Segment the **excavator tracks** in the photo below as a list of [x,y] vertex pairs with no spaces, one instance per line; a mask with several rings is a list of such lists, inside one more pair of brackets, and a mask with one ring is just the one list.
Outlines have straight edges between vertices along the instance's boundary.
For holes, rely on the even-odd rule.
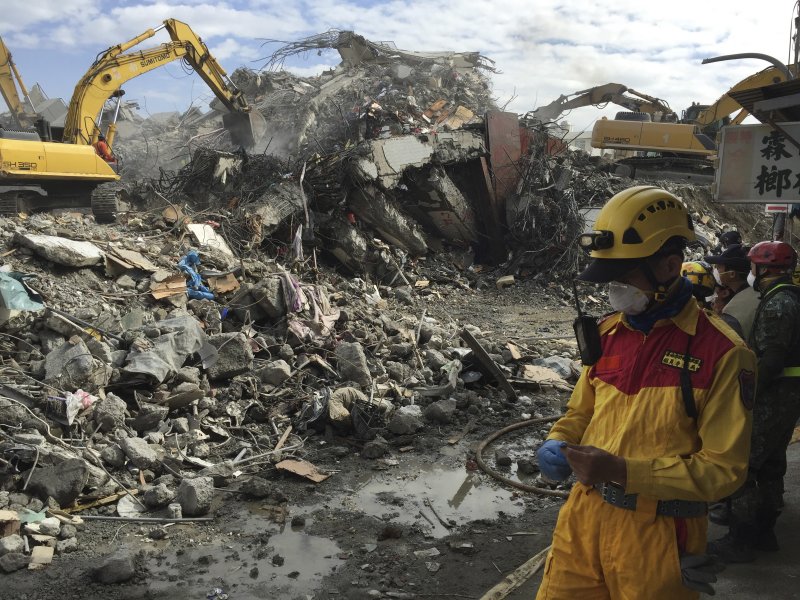
[[119,194],[117,190],[101,186],[95,189],[91,195],[91,209],[97,223],[112,223],[116,218],[116,214],[119,209]]
[[40,196],[38,193],[27,190],[20,190],[8,189],[0,192],[0,216],[16,216],[20,213],[27,212],[30,208],[31,203],[35,202]]
[[8,217],[11,216],[16,216],[21,210],[19,199],[15,194],[0,194],[0,216]]

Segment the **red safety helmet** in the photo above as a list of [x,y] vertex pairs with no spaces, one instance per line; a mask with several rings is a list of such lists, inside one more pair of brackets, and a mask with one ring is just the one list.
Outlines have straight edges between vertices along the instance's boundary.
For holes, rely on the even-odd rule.
[[775,268],[776,270],[789,269],[793,269],[797,262],[797,253],[789,243],[777,241],[766,241],[758,243],[752,247],[748,254],[749,261],[759,267]]

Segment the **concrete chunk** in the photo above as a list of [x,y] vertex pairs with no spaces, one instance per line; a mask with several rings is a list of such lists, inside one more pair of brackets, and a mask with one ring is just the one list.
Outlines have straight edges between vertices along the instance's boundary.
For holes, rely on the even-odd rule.
[[414,433],[424,426],[421,418],[422,414],[420,407],[416,405],[405,406],[395,411],[387,427],[393,433],[397,435],[406,435]]
[[258,305],[267,315],[271,319],[276,320],[282,318],[286,313],[286,303],[281,281],[276,277],[269,277],[256,286],[251,290],[251,294],[256,301]]
[[352,381],[361,386],[367,386],[371,385],[371,377],[363,347],[357,342],[345,342],[339,344],[336,348],[335,354],[340,375],[346,381]]
[[141,403],[141,407],[139,412],[133,421],[132,426],[137,432],[141,433],[157,429],[160,423],[166,418],[169,411],[169,407],[150,403]]
[[134,466],[141,469],[151,469],[155,467],[159,464],[158,456],[155,451],[151,448],[145,440],[141,438],[124,438],[121,442],[122,450]]
[[143,501],[149,508],[156,508],[165,506],[174,500],[176,494],[174,490],[170,489],[166,484],[160,482],[160,484],[147,488],[143,495]]
[[276,386],[281,384],[291,376],[292,371],[290,366],[285,360],[276,360],[268,364],[264,367],[256,372],[262,382]]
[[213,380],[229,379],[252,369],[253,359],[253,352],[248,340],[242,333],[224,333],[209,337],[210,344],[216,348],[218,353],[217,361],[208,371],[209,378]]
[[203,397],[204,393],[197,383],[189,382],[185,382],[180,384],[174,389],[172,394],[166,399],[166,403],[170,410],[182,408]]
[[126,457],[121,448],[117,444],[112,444],[102,449],[100,456],[102,460],[111,467],[118,468],[122,467],[124,465]]
[[72,537],[60,540],[56,543],[56,547],[55,549],[56,553],[60,555],[77,551],[78,547],[78,543],[76,537]]
[[186,479],[182,480],[178,488],[177,499],[181,506],[182,512],[185,516],[201,516],[209,512],[213,495],[213,479],[210,477],[199,477],[192,479]]
[[1,538],[0,539],[0,556],[10,553],[17,552],[19,553],[24,552],[25,544],[23,538],[16,534]]
[[124,424],[125,416],[125,412],[127,408],[126,403],[119,397],[114,394],[109,392],[104,399],[95,404],[93,415],[94,420],[101,432],[106,433],[111,432]]
[[40,235],[25,233],[16,233],[14,237],[14,243],[31,249],[38,255],[52,262],[71,267],[85,267],[103,263],[104,255],[100,248],[90,242],[73,240],[56,236]]
[[73,337],[66,343],[49,353],[45,359],[45,382],[70,391],[74,391],[80,388],[91,391],[107,384],[111,374],[111,367],[94,358],[85,343],[79,338]]
[[0,557],[0,571],[7,573],[11,573],[27,567],[29,563],[29,558],[25,555],[19,552],[10,552]]
[[93,580],[102,584],[112,584],[121,583],[129,580],[134,576],[135,570],[133,560],[129,553],[123,550],[116,553],[108,557],[97,567],[91,570],[90,574]]
[[27,491],[45,502],[49,496],[54,498],[60,506],[70,506],[78,497],[89,480],[89,469],[85,461],[79,458],[72,458],[52,467],[38,468],[32,473],[28,486]]
[[426,408],[424,414],[427,419],[436,423],[447,424],[451,422],[456,409],[456,402],[455,398],[448,398],[439,400],[433,403]]

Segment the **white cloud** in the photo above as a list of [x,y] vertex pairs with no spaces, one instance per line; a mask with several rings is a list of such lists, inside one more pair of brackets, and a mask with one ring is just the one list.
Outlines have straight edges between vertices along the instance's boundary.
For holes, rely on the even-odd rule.
[[[723,5],[686,0],[673,0],[667,5],[630,0],[616,0],[611,4],[586,0],[469,0],[437,5],[421,0],[375,0],[370,7],[362,0],[229,0],[225,2],[153,1],[119,3],[106,0],[39,0],[29,3],[27,11],[4,11],[3,35],[18,59],[30,48],[44,47],[60,53],[76,49],[92,56],[103,47],[118,44],[171,17],[186,22],[201,36],[229,73],[240,65],[261,67],[250,61],[266,56],[270,47],[261,47],[265,39],[293,40],[333,28],[351,29],[373,40],[392,40],[402,49],[479,51],[495,60],[502,73],[493,78],[495,95],[504,101],[517,94],[509,109],[524,113],[563,94],[614,81],[668,101],[678,113],[693,101],[710,103],[741,79],[768,66],[755,60],[700,65],[702,57],[743,52],[763,52],[785,60],[788,53],[788,33],[794,0],[769,0],[769,10],[756,10],[746,0],[729,0]],[[286,67],[299,74],[316,74],[337,60],[334,53],[321,59],[312,54],[306,63]],[[614,114],[619,107],[609,107],[603,111],[591,107],[576,110],[567,118],[581,128],[602,115]],[[175,89],[162,92],[189,101],[200,93],[194,83],[190,93],[184,81],[166,81]],[[141,45],[144,49],[167,39],[163,31]]]
[[332,61],[329,63],[318,63],[306,66],[288,65],[285,66],[285,70],[302,77],[308,77],[320,75],[320,74],[337,66],[338,61]]
[[226,38],[220,42],[216,42],[208,44],[210,51],[217,60],[224,64],[230,61],[228,59],[236,59],[239,63],[252,61],[262,56],[263,53],[251,45],[247,45],[240,42],[233,38]]
[[0,12],[3,16],[3,34],[14,32],[40,24],[54,23],[81,18],[86,19],[99,13],[101,0],[37,0],[23,4],[15,3],[11,7],[11,0],[3,0],[0,4]]

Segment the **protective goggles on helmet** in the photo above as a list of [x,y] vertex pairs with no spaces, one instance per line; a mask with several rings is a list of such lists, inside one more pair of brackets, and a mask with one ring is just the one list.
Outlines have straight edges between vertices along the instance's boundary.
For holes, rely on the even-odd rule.
[[612,248],[614,244],[614,235],[612,231],[604,230],[581,234],[578,239],[579,246],[587,253],[597,250],[604,250]]

